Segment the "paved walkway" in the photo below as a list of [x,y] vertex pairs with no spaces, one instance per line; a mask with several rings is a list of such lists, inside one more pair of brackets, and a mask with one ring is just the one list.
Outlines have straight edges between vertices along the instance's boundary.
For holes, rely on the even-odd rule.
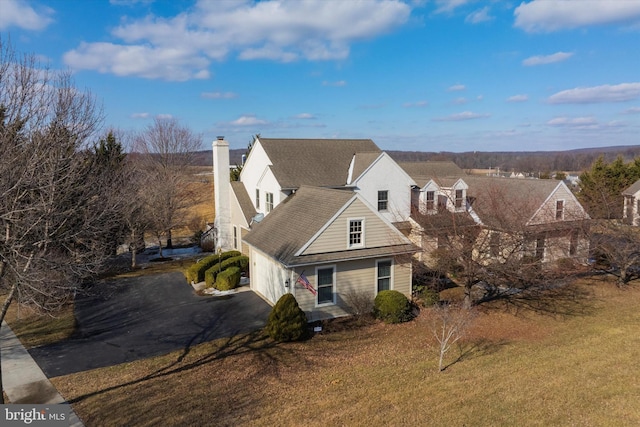
[[[3,388],[11,404],[57,404],[66,403],[65,399],[61,396],[45,375],[38,365],[33,359],[4,320],[0,329],[0,342],[2,378]],[[77,427],[84,426],[71,409],[70,418],[70,426]]]

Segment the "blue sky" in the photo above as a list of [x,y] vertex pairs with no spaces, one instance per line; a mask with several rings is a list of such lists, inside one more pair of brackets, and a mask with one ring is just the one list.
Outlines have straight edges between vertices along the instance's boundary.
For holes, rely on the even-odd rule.
[[91,90],[103,104],[106,115],[105,126],[129,130],[143,130],[156,117],[173,117],[203,137],[204,150],[217,135],[224,135],[233,148],[244,148],[256,132],[266,137],[301,138],[372,138],[382,149],[432,151],[530,151],[640,144],[640,0],[536,0],[521,2],[457,0],[242,0],[234,1],[102,0],[0,0],[0,35],[11,40],[17,51],[36,54],[53,68],[73,70],[77,86]]

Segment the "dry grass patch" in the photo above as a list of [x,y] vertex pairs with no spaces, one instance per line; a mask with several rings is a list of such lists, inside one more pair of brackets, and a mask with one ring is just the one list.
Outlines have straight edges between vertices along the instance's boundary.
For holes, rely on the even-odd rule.
[[74,313],[74,304],[71,302],[64,306],[61,310],[54,313],[46,314],[38,313],[27,307],[19,307],[17,302],[13,301],[8,310],[5,319],[14,333],[26,348],[30,348],[49,344],[69,338],[73,334],[76,324]]
[[482,310],[470,335],[453,358],[460,358],[441,374],[437,370],[437,350],[428,328],[429,310],[424,310],[414,322],[398,325],[373,324],[362,328],[317,335],[307,342],[276,344],[257,334],[205,344],[184,352],[53,379],[54,383],[88,425],[355,425],[464,425],[485,426],[508,425],[640,425],[640,369],[637,362],[640,356],[639,316],[640,288],[621,290],[608,282],[596,284],[584,284],[592,290],[591,311],[573,316],[554,317],[530,312],[516,314],[493,310]]

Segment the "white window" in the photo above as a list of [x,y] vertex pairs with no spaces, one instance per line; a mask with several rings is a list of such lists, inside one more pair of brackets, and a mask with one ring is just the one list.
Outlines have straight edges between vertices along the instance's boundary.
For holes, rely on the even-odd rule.
[[556,202],[556,206],[555,219],[558,220],[563,220],[564,216],[564,200],[557,200]]
[[265,203],[266,212],[268,213],[272,211],[270,210],[273,210],[273,193],[268,193],[268,191],[265,195],[266,202]]
[[317,305],[330,304],[335,303],[334,299],[335,273],[334,267],[330,267],[326,268],[318,268],[316,273],[317,281]]
[[233,245],[234,249],[238,249],[238,239],[237,230],[237,226],[234,225],[233,228]]
[[256,210],[260,209],[260,190],[258,189],[256,189],[255,200],[255,204]]
[[364,219],[349,219],[349,235],[348,237],[349,247],[360,247],[364,245],[364,238],[363,234],[364,228]]
[[389,191],[386,190],[382,191],[378,191],[378,211],[387,211],[388,207],[388,192]]
[[392,289],[392,260],[382,260],[377,262],[377,292],[384,290],[388,290]]
[[435,191],[427,191],[426,194],[426,207],[427,211],[433,211],[435,208]]

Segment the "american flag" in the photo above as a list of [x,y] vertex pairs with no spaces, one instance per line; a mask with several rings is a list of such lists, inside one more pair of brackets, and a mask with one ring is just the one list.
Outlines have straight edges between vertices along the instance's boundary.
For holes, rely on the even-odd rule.
[[304,274],[302,273],[295,282],[300,284],[312,293],[314,296],[317,295],[317,292],[310,283]]

